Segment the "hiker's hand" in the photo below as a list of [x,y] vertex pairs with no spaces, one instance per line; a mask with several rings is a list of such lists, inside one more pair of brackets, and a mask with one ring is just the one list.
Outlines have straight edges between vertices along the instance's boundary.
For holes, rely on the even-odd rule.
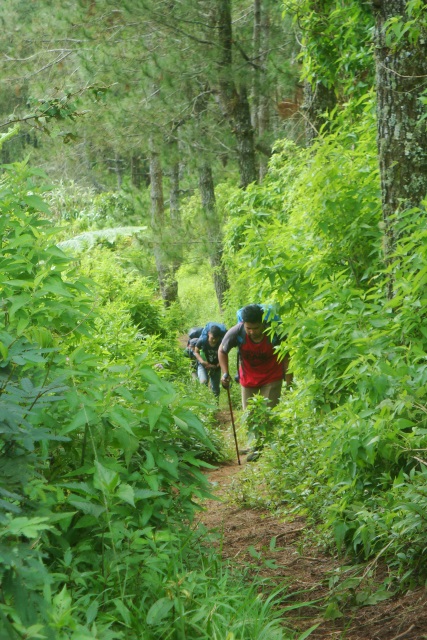
[[224,389],[228,389],[230,386],[231,379],[229,374],[227,373],[226,373],[222,375],[221,380],[221,384]]

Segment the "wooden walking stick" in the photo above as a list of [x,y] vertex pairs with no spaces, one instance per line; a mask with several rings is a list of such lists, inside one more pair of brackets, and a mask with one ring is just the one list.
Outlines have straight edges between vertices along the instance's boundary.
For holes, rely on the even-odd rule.
[[227,387],[227,391],[229,404],[231,420],[232,424],[234,438],[235,444],[238,463],[240,466],[241,464],[239,454],[237,439],[234,420],[230,393],[230,389],[231,388]]

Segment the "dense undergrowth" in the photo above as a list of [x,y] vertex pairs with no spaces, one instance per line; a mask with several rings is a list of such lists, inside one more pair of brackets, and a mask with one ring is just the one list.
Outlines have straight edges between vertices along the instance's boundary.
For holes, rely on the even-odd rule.
[[[0,627],[3,638],[102,639],[261,638],[293,637],[274,613],[274,596],[266,601],[223,564],[192,525],[199,503],[210,491],[202,470],[230,454],[215,421],[215,408],[208,390],[191,384],[189,367],[177,338],[188,326],[219,316],[202,250],[194,245],[180,271],[182,300],[165,310],[156,293],[154,261],[144,236],[136,232],[84,245],[81,233],[138,223],[130,203],[105,196],[75,214],[86,197],[60,200],[58,193],[44,194],[43,176],[23,164],[3,168],[0,269],[4,310],[0,332],[1,378],[0,527],[1,575]],[[404,210],[395,221],[398,234],[393,259],[384,267],[379,182],[371,95],[334,118],[332,129],[307,150],[288,141],[278,144],[265,181],[242,190],[226,185],[218,202],[225,225],[225,258],[230,284],[223,321],[233,326],[236,309],[251,301],[275,302],[283,320],[284,350],[290,350],[294,382],[272,414],[257,400],[246,424],[267,441],[262,458],[244,473],[235,498],[249,505],[265,505],[283,515],[303,514],[329,549],[346,554],[349,565],[381,558],[390,571],[381,597],[426,580],[427,435],[425,394],[427,390],[426,245],[427,223],[424,209]],[[74,257],[59,249],[58,242],[77,237]],[[190,197],[182,217],[190,221],[197,207]],[[238,387],[231,389],[237,403]]]
[[79,260],[68,256],[54,243],[57,238],[43,194],[43,176],[23,164],[5,167],[1,181],[1,227],[0,272],[3,312],[0,329],[0,400],[2,441],[0,451],[0,579],[3,587],[0,602],[0,636],[4,638],[89,639],[230,638],[284,638],[283,627],[273,610],[274,596],[267,600],[258,597],[257,584],[245,584],[211,552],[204,535],[193,528],[194,516],[210,489],[202,470],[228,454],[214,420],[215,408],[206,391],[190,385],[188,364],[177,341],[179,311],[165,312],[154,291],[152,280],[133,268],[109,245],[86,250]]
[[[368,97],[363,106],[363,116],[357,125],[349,116],[335,122],[335,129],[307,151],[289,143],[278,145],[266,183],[235,195],[227,231],[228,263],[235,276],[231,297],[241,304],[243,291],[250,291],[252,300],[270,300],[279,303],[292,364],[295,382],[276,411],[280,423],[260,464],[267,483],[268,504],[285,512],[304,514],[324,531],[330,546],[332,531],[338,549],[349,554],[350,563],[378,556],[389,565],[389,589],[404,588],[426,580],[426,542],[425,529],[427,465],[425,453],[427,443],[426,372],[427,318],[425,313],[427,260],[425,236],[427,229],[425,209],[414,209],[401,212],[395,222],[399,238],[387,269],[382,261],[380,195],[371,103]],[[244,482],[243,499],[252,505],[265,502],[248,475]],[[386,296],[391,282],[393,297]]]

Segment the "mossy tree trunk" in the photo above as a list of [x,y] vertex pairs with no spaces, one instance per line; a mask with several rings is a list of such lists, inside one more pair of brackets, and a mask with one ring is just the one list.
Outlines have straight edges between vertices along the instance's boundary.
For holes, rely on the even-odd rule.
[[[315,73],[310,82],[306,81],[304,84],[304,102],[302,108],[305,118],[305,124],[306,142],[307,146],[311,146],[323,125],[327,122],[327,115],[336,105],[336,97],[335,88],[327,79],[330,73],[326,72],[323,78],[319,73]],[[311,21],[312,25],[307,34],[306,38],[312,38],[316,40],[322,37],[323,24],[328,22],[328,13],[332,9],[329,0],[310,0],[307,8],[312,16]]]
[[[377,131],[382,197],[382,206],[384,226],[384,250],[386,264],[390,263],[397,237],[397,224],[400,213],[410,208],[419,206],[427,193],[427,131],[425,115],[425,106],[421,98],[425,91],[427,75],[426,34],[421,25],[421,33],[418,38],[411,30],[399,40],[394,42],[387,37],[386,21],[400,16],[406,23],[409,19],[406,12],[408,4],[407,0],[374,0],[372,4],[376,18],[376,32],[375,37],[377,92]],[[393,279],[390,275],[388,294],[390,299],[393,295]]]
[[304,82],[304,98],[303,111],[305,115],[305,124],[306,142],[307,146],[311,146],[318,135],[321,128],[327,121],[326,114],[332,110],[336,105],[336,98],[334,89],[325,85],[322,80],[319,79],[313,83]]
[[256,150],[268,149],[268,154],[261,153],[258,158],[258,170],[259,180],[262,181],[267,172],[269,157],[271,153],[268,137],[271,127],[270,119],[271,91],[268,78],[267,70],[270,45],[270,19],[268,3],[258,0],[254,0],[253,50],[253,57],[255,62],[253,70],[252,98],[251,103],[252,109],[251,120],[257,141]]
[[224,294],[229,287],[227,276],[226,272],[222,263],[222,255],[223,249],[221,227],[217,213],[213,178],[212,171],[210,164],[205,161],[199,166],[199,186],[204,216],[204,223],[208,245],[208,251],[216,295],[221,312],[223,310]]
[[168,139],[167,154],[169,166],[169,180],[170,184],[169,193],[169,207],[170,217],[171,235],[173,239],[173,243],[169,243],[171,256],[172,272],[175,275],[183,261],[183,235],[180,204],[180,147],[177,131]]
[[252,182],[257,182],[256,155],[254,137],[254,130],[252,125],[247,86],[245,78],[237,78],[233,65],[233,41],[231,7],[231,0],[218,0],[218,34],[220,51],[218,63],[220,76],[219,83],[219,96],[223,114],[230,124],[236,143],[237,155],[241,187],[245,188]]
[[150,143],[150,185],[151,207],[151,226],[153,237],[153,251],[158,277],[160,292],[166,306],[168,306],[177,299],[178,289],[171,262],[166,253],[165,246],[165,234],[166,226],[163,190],[163,174],[159,152],[152,137]]

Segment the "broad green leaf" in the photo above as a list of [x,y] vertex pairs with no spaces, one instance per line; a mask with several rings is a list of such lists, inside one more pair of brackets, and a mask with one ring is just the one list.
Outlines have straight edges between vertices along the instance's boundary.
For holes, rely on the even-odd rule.
[[119,474],[116,472],[107,468],[97,461],[95,462],[94,486],[100,489],[109,493],[113,492],[120,482]]
[[170,448],[166,451],[159,451],[155,458],[157,466],[162,469],[168,472],[174,478],[178,479],[178,457],[176,453],[173,449]]
[[10,300],[12,303],[10,307],[9,312],[10,318],[14,318],[13,317],[17,311],[26,305],[31,301],[31,296],[28,294],[23,294],[11,297]]
[[135,503],[134,500],[135,496],[133,487],[127,484],[121,484],[116,492],[116,495],[123,500],[134,507],[135,507]]
[[343,522],[339,522],[334,525],[334,535],[337,546],[339,550],[342,548],[344,542],[345,536],[348,530],[348,526]]
[[145,469],[149,471],[153,469],[155,466],[155,460],[153,455],[150,450],[144,449],[144,452],[146,456],[146,459],[143,465]]
[[5,529],[0,532],[0,536],[8,535],[21,536],[28,538],[37,538],[41,531],[53,529],[48,523],[48,518],[40,517],[29,518],[25,517],[18,517],[10,520],[7,524]]
[[134,492],[134,498],[143,500],[155,497],[166,495],[165,492],[152,490],[144,489],[135,489]]
[[130,435],[134,435],[132,429],[131,425],[129,424],[129,420],[135,422],[135,418],[130,412],[126,410],[126,411],[120,408],[114,408],[109,411],[107,415],[109,415],[112,422],[115,422],[128,432]]
[[73,522],[73,529],[88,529],[90,532],[95,527],[99,526],[98,520],[95,516],[89,515],[83,515],[81,518],[77,519],[77,522]]
[[124,622],[126,626],[130,627],[132,618],[129,610],[120,599],[116,598],[113,601]]
[[8,356],[8,349],[1,341],[0,344],[0,356],[2,360],[7,360]]
[[64,435],[73,431],[81,427],[86,424],[95,423],[99,421],[99,417],[97,413],[88,407],[84,407],[77,412],[74,417],[70,424],[61,430],[60,434]]
[[160,387],[162,386],[162,382],[158,375],[156,374],[154,370],[148,367],[142,367],[139,371],[139,375],[140,375],[142,379],[149,383],[154,385]]
[[337,603],[333,602],[330,602],[327,606],[323,616],[326,620],[334,620],[343,617],[343,613],[339,610]]
[[13,279],[15,280],[10,280],[5,282],[4,285],[20,288],[32,288],[33,286],[33,280],[23,280]]
[[83,513],[95,517],[97,520],[105,511],[105,507],[98,504],[93,503],[89,501],[80,500],[73,498],[69,498],[68,501],[69,503]]
[[214,469],[218,467],[195,457],[195,455],[191,452],[185,452],[182,457],[183,461],[189,462],[193,465],[197,467],[202,467],[210,469]]
[[40,211],[48,215],[51,215],[51,211],[49,207],[45,201],[38,195],[33,194],[23,197],[23,202],[35,210]]
[[75,295],[68,285],[59,279],[57,278],[51,278],[49,281],[45,280],[43,283],[42,288],[35,293],[35,297],[39,298],[40,297],[47,293],[51,293],[69,298],[74,298]]
[[169,612],[174,606],[173,601],[168,598],[161,598],[154,603],[149,610],[147,614],[146,623],[153,626],[158,624],[167,616]]
[[174,415],[174,419],[177,418],[182,421],[186,423],[190,429],[192,429],[203,443],[206,446],[212,451],[216,451],[214,446],[209,439],[206,432],[202,422],[200,420],[195,414],[190,411],[181,409],[177,409]]
[[139,442],[138,438],[132,435],[123,429],[114,429],[114,437],[119,445],[123,450],[125,457],[126,465],[129,465],[133,455],[139,448]]
[[90,625],[95,619],[97,615],[99,607],[99,604],[97,600],[93,600],[89,606],[86,611],[86,623]]
[[146,411],[148,418],[150,429],[152,432],[154,428],[157,423],[159,418],[162,413],[163,409],[163,407],[159,406],[149,406]]

